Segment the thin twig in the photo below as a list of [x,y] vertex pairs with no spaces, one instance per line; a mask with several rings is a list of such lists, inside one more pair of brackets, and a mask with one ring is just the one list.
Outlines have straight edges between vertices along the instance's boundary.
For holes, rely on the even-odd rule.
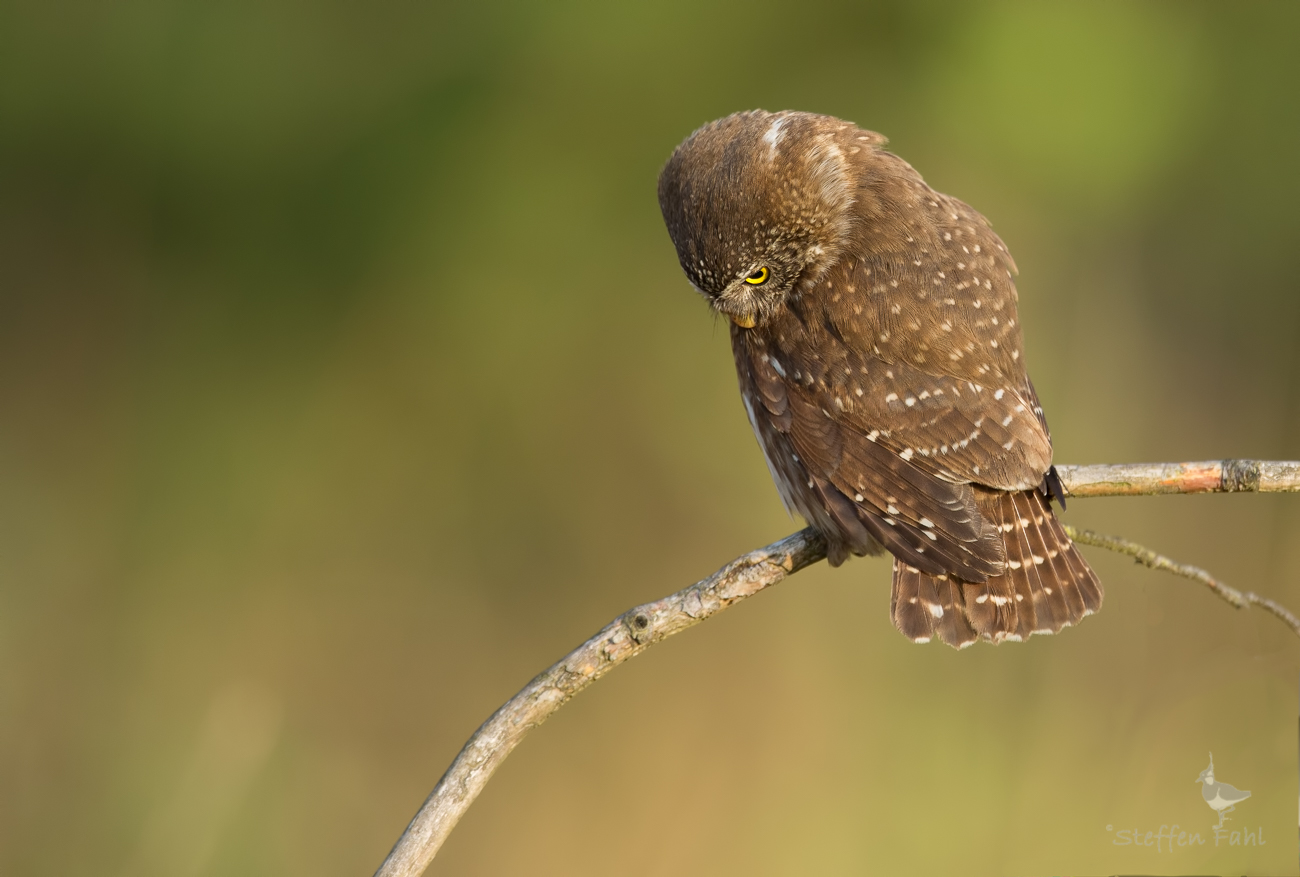
[[[631,609],[536,678],[498,710],[471,736],[378,870],[375,877],[417,877],[424,872],[451,831],[502,762],[530,730],[540,724],[586,686],[646,648],[784,580],[788,576],[825,558],[826,543],[815,530],[808,528],[729,563],[709,577],[666,598]],[[1068,497],[1144,495],[1215,492],[1300,492],[1300,462],[1226,460],[1196,463],[1062,466],[1056,467]],[[1100,545],[1130,554],[1141,562],[1202,581],[1234,605],[1256,604],[1274,613],[1300,634],[1300,620],[1276,602],[1229,588],[1199,569],[1178,564],[1123,539]],[[1082,531],[1071,531],[1071,537],[1090,545],[1089,538],[1111,539]]]
[[1136,562],[1157,570],[1161,570],[1205,584],[1212,592],[1237,608],[1248,608],[1254,604],[1272,613],[1292,628],[1296,635],[1300,637],[1300,619],[1279,603],[1251,592],[1242,592],[1223,583],[1201,568],[1180,563],[1129,540],[1064,525],[1065,531],[1073,541],[1083,544],[1103,548],[1133,557]]

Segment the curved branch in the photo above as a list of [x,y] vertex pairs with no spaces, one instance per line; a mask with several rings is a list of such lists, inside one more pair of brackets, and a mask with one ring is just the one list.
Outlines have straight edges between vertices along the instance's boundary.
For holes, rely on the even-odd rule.
[[455,824],[484,787],[497,767],[528,733],[588,685],[648,647],[715,614],[825,558],[827,548],[821,535],[809,527],[784,539],[736,559],[707,578],[661,600],[635,607],[611,621],[605,628],[534,679],[487,720],[467,742],[377,872],[375,877],[415,877],[422,874]]
[[[648,647],[778,583],[790,575],[825,558],[826,543],[814,529],[808,528],[736,559],[707,578],[665,598],[630,609],[533,680],[492,715],[466,743],[376,873],[375,877],[416,877],[423,873],[448,835],[506,757],[527,734],[588,685]],[[1196,463],[1058,466],[1057,470],[1068,497],[1143,495],[1216,492],[1300,492],[1300,462],[1226,460]],[[1129,554],[1159,569],[1179,565],[1124,540],[1112,540],[1117,546],[1103,545]],[[1295,618],[1281,606],[1261,597],[1255,600],[1296,628]],[[1226,589],[1202,571],[1191,567],[1201,580]],[[1149,563],[1140,552],[1168,563]]]

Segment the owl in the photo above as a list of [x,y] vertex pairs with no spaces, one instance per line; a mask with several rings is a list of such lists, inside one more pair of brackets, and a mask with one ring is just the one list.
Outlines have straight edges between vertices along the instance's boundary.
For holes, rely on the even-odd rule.
[[1025,365],[1013,260],[985,218],[961,201],[932,190],[909,164],[884,149],[885,137],[835,118],[807,113],[751,111],[706,124],[677,147],[660,175],[657,197],[686,278],[730,324],[730,336],[743,402],[781,498],[825,537],[830,565],[839,566],[851,555],[893,554],[891,617],[899,632],[919,643],[936,638],[954,647],[1054,633],[1101,608],[1102,585],[1053,515],[1050,499],[1065,500],[1054,470],[1049,429]]

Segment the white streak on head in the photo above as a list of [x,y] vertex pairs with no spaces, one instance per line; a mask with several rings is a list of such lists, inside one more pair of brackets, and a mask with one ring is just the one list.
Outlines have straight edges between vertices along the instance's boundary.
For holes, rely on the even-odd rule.
[[769,145],[769,152],[768,157],[769,161],[774,160],[776,156],[778,146],[784,135],[783,129],[787,120],[783,117],[777,117],[771,124],[763,136],[762,140]]

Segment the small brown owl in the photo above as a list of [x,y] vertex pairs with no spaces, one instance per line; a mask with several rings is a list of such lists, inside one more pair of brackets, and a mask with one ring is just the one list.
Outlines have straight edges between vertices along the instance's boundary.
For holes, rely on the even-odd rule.
[[1102,586],[1051,512],[1049,499],[1064,499],[1054,471],[1049,430],[1024,363],[1012,258],[984,218],[965,203],[932,190],[909,164],[882,148],[886,138],[832,117],[804,113],[750,111],[703,126],[674,151],[659,179],[659,203],[682,266],[694,287],[731,323],[731,337],[742,397],[782,499],[826,537],[830,564],[888,549],[894,556],[891,616],[898,630],[919,643],[936,637],[954,647],[1055,632],[1101,608]]

